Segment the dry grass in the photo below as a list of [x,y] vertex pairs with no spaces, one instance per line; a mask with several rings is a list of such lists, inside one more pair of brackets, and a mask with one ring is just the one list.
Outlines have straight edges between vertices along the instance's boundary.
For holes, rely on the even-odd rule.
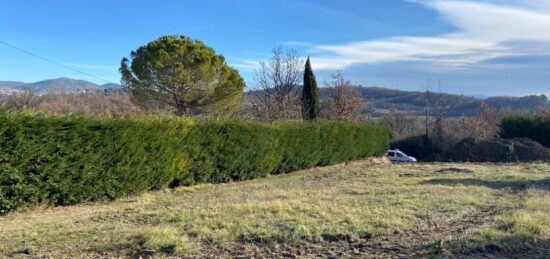
[[[229,249],[238,244],[252,244],[259,247],[280,244],[299,246],[311,244],[327,245],[336,240],[367,240],[373,237],[406,233],[443,224],[456,224],[466,216],[471,216],[482,211],[488,212],[479,224],[470,225],[467,230],[455,234],[432,232],[424,246],[456,252],[479,252],[498,245],[500,251],[513,251],[527,246],[534,247],[540,242],[550,240],[550,164],[501,165],[439,164],[372,165],[365,163],[357,162],[352,164],[313,169],[286,175],[274,176],[258,180],[217,185],[202,185],[148,193],[115,201],[54,208],[35,208],[0,217],[0,256],[30,255],[35,256],[95,256],[99,255],[130,256],[144,250],[154,250],[156,256],[208,254],[210,249]],[[448,167],[468,168],[472,173],[435,172]]]

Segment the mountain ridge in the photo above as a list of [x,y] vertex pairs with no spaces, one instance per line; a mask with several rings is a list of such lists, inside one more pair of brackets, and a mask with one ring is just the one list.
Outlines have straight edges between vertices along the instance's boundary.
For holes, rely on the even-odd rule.
[[[519,97],[507,96],[497,96],[480,98],[469,96],[436,92],[408,91],[404,91],[379,87],[366,87],[357,86],[355,87],[367,101],[368,106],[375,110],[375,115],[379,115],[392,110],[403,111],[415,115],[423,115],[427,106],[429,107],[430,113],[434,115],[440,112],[445,116],[474,116],[478,114],[481,102],[485,102],[490,107],[498,111],[518,111],[533,112],[540,108],[550,108],[550,104],[547,96],[543,95],[531,95]],[[325,94],[326,90],[321,89],[321,95]]]
[[42,80],[37,82],[29,83],[14,81],[0,81],[0,94],[4,94],[15,93],[27,90],[30,90],[37,93],[60,92],[82,92],[121,88],[120,84],[108,83],[101,85],[84,80],[73,79],[65,77],[61,77],[59,78]]

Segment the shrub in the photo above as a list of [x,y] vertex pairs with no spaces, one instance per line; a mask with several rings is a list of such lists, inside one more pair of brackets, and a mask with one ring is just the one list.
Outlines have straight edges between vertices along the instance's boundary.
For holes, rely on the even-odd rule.
[[404,152],[409,155],[413,156],[420,161],[441,161],[442,157],[443,150],[435,144],[433,140],[429,137],[425,135],[418,136],[414,136],[395,141],[391,143],[391,149],[398,149]]
[[383,155],[387,149],[390,135],[386,128],[372,125],[329,122],[264,124],[246,121],[212,120],[199,120],[175,118],[165,119],[149,117],[112,119],[108,118],[93,118],[78,116],[50,116],[26,113],[0,111],[0,214],[22,207],[42,203],[65,205],[105,198],[111,199],[148,190],[180,184],[188,185],[207,182],[225,182],[233,180],[245,180],[321,165],[327,165],[359,158]]
[[473,138],[467,138],[455,145],[446,155],[447,159],[451,161],[470,162],[523,162],[546,161],[550,161],[550,151],[537,142],[527,138],[505,139],[493,139],[477,141]]
[[111,119],[87,118],[75,116],[57,117],[16,113],[0,112],[0,214],[24,205],[47,202],[53,204],[65,205],[102,198],[114,198],[133,193],[166,186],[185,169],[186,161],[182,155],[182,147],[185,135],[192,125],[191,120],[179,119],[156,119],[152,118],[130,119]]
[[335,164],[339,162],[348,161],[364,157],[379,156],[384,155],[389,146],[390,134],[388,130],[384,127],[361,124],[328,122],[327,120],[314,123],[285,123],[277,125],[280,131],[281,150],[282,160],[278,166],[277,172],[287,172],[315,166]]
[[540,143],[546,147],[550,147],[550,117],[546,116],[512,115],[514,116],[505,117],[502,121],[500,125],[500,133],[501,137],[509,139],[510,138],[529,138],[536,141]]
[[186,137],[185,149],[189,157],[189,165],[183,178],[177,179],[180,184],[190,184],[202,182],[226,182],[232,180],[246,180],[261,177],[274,173],[284,173],[321,165],[328,165],[360,158],[383,155],[387,150],[390,137],[389,131],[383,127],[364,124],[358,124],[322,121],[314,122],[292,122],[272,124],[257,123],[248,121],[231,121],[225,120],[219,121],[205,120],[198,122]]
[[189,164],[183,177],[176,180],[182,184],[191,184],[205,182],[226,182],[232,180],[246,180],[265,176],[275,170],[281,159],[278,136],[271,125],[241,121],[213,121],[206,120],[198,122],[185,139],[185,150],[189,157]]

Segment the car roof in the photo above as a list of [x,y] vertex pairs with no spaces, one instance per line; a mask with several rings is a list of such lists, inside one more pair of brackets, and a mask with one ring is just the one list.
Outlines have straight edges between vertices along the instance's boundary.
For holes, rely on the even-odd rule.
[[396,150],[388,150],[388,154],[390,152],[398,153],[409,156],[406,154],[406,153],[398,149],[394,149]]

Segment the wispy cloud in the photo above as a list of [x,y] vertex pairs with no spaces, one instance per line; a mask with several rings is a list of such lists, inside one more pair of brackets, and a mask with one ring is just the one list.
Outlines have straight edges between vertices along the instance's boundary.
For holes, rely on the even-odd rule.
[[311,43],[300,41],[286,41],[282,43],[284,46],[293,47],[307,47],[311,46]]
[[230,63],[231,66],[239,70],[244,71],[252,72],[254,69],[258,68],[259,62],[259,60],[249,59],[248,60],[244,60],[232,63]]
[[454,26],[456,31],[445,34],[428,37],[418,37],[402,36],[334,45],[314,45],[309,49],[313,53],[320,53],[315,55],[316,69],[341,69],[358,64],[371,64],[387,62],[409,61],[424,62],[440,69],[457,69],[466,68],[486,60],[497,60],[502,57],[517,56],[544,55],[550,54],[550,34],[548,30],[550,26],[550,0],[471,1],[467,0],[417,0],[411,1],[436,11],[444,21]]

